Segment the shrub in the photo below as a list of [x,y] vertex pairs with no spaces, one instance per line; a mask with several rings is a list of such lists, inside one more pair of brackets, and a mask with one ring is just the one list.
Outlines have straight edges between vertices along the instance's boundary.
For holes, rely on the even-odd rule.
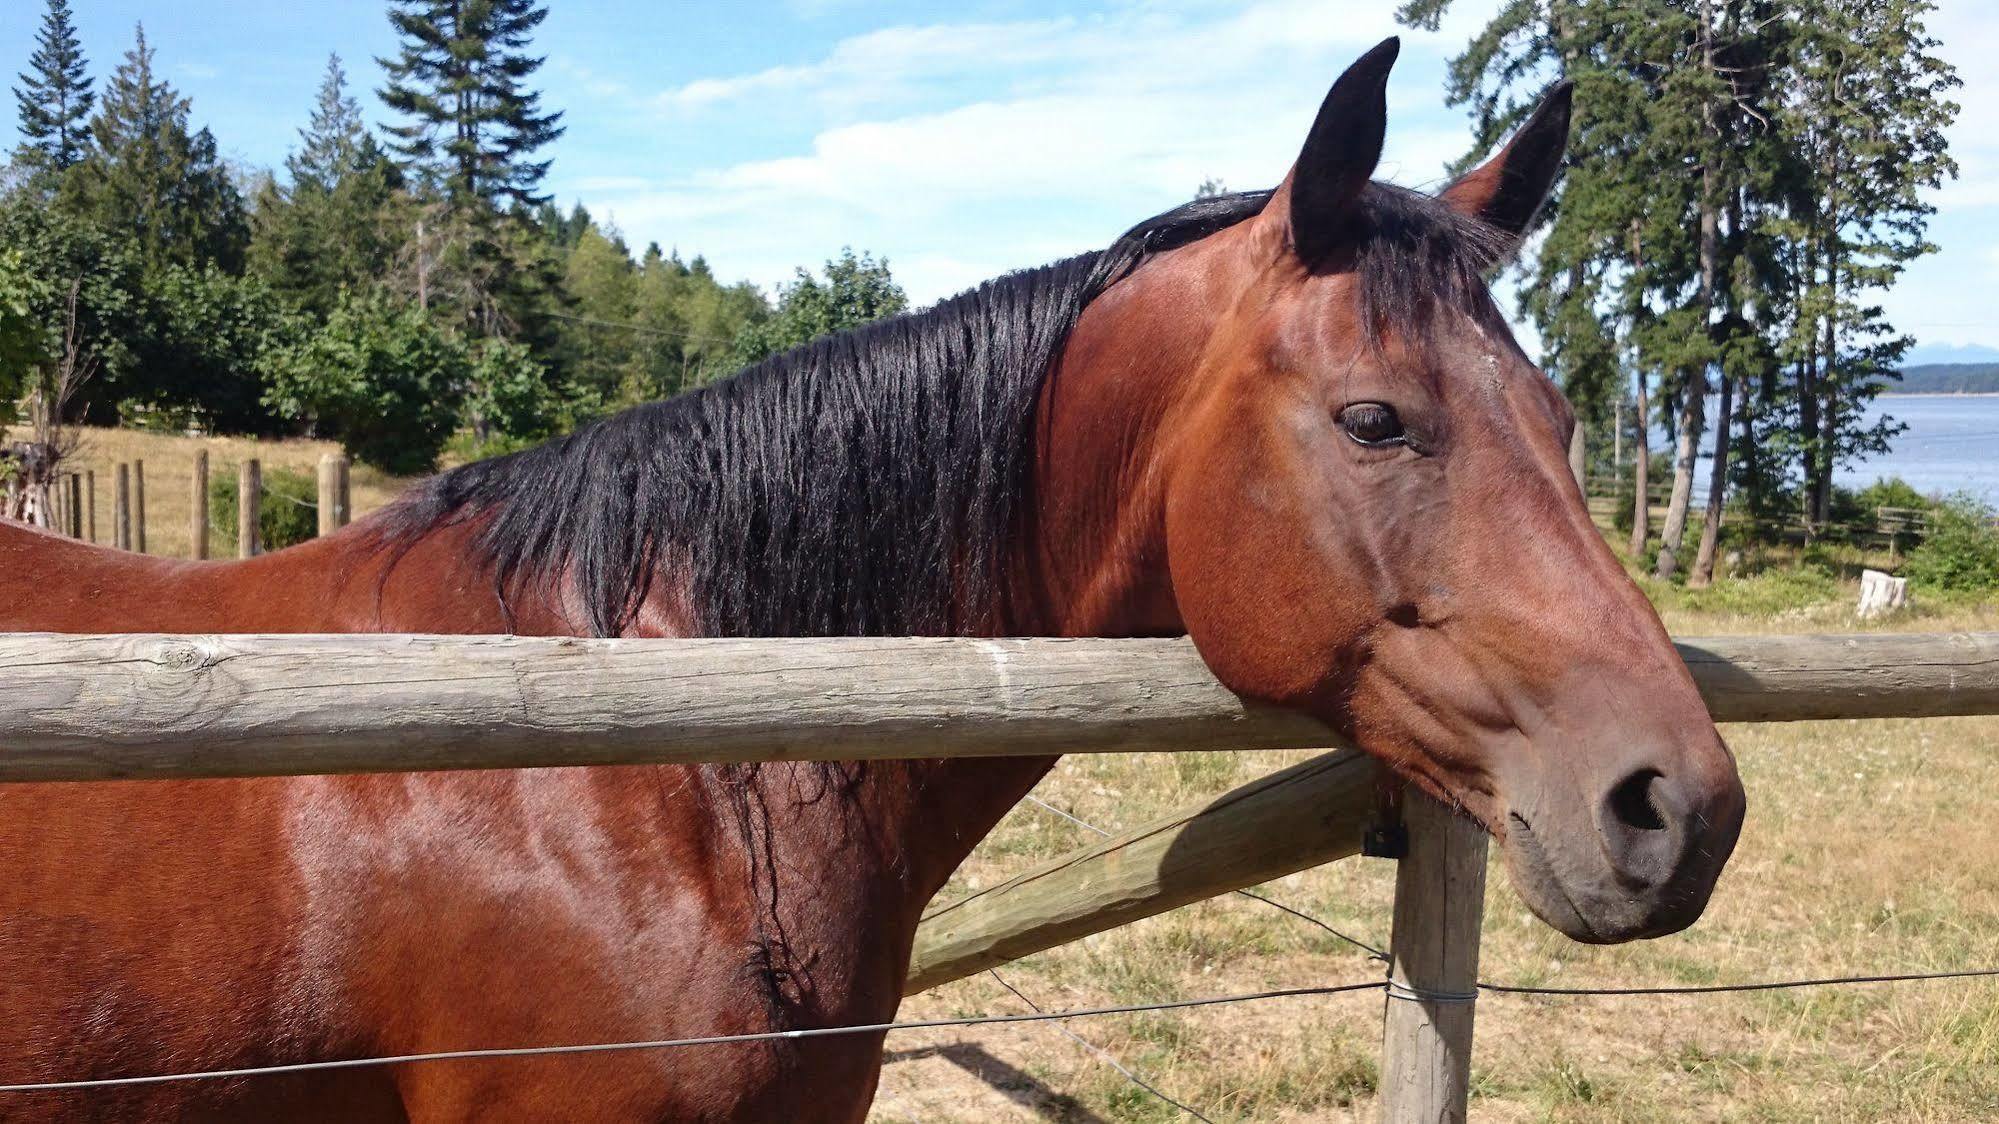
[[[264,469],[261,479],[264,493],[258,519],[261,542],[266,551],[278,550],[316,537],[318,520],[316,507],[317,481],[302,472],[279,469]],[[237,532],[238,508],[238,480],[232,471],[212,477],[209,483],[209,513],[211,529],[226,542],[234,543]]]
[[266,403],[287,416],[310,415],[336,436],[352,458],[398,475],[429,471],[455,426],[471,372],[472,359],[465,346],[414,305],[401,304],[379,294],[345,297],[316,335],[282,352],[275,364]]
[[1910,553],[1901,573],[1918,589],[1959,592],[1980,592],[1999,589],[1999,531],[1992,526],[1992,509],[1969,495],[1960,494],[1947,499],[1931,510],[1928,534],[1922,544]]

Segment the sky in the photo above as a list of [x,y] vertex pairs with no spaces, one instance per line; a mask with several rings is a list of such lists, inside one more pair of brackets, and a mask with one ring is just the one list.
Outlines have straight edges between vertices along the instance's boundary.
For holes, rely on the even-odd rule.
[[[1379,178],[1430,188],[1471,141],[1463,112],[1443,104],[1445,62],[1486,19],[1499,0],[1458,0],[1436,34],[1396,27],[1393,0],[960,0],[950,4],[845,0],[648,1],[555,0],[536,40],[545,105],[565,113],[547,187],[565,208],[579,199],[630,241],[705,255],[720,276],[771,285],[850,246],[885,257],[913,300],[924,304],[1001,273],[1105,245],[1130,224],[1184,200],[1209,176],[1236,188],[1268,187],[1284,174],[1329,83],[1358,54],[1391,33],[1405,38],[1390,90],[1390,131]],[[71,0],[86,52],[101,85],[144,21],[161,72],[186,94],[229,158],[248,168],[279,168],[308,114],[330,51],[340,53],[369,116],[387,119],[373,94],[395,40],[379,0]],[[1965,82],[1950,143],[1963,174],[1938,192],[1930,236],[1943,250],[1919,262],[1883,302],[1893,322],[1919,340],[1911,361],[1999,360],[1999,208],[1999,13],[1991,0],[1945,0],[1930,25]],[[43,7],[39,0],[0,2],[0,73],[24,68]]]

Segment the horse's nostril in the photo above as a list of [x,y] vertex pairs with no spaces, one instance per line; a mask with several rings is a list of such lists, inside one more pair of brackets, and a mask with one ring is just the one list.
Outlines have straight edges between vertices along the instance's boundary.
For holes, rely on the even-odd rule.
[[1612,790],[1609,800],[1611,810],[1619,823],[1633,829],[1648,831],[1660,831],[1666,829],[1666,823],[1652,797],[1652,785],[1663,776],[1656,770],[1645,769],[1635,772]]

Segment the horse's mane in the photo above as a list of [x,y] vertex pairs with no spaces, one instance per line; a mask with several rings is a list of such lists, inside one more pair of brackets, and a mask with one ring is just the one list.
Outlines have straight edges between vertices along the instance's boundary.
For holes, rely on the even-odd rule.
[[[593,633],[614,636],[627,628],[664,568],[684,583],[675,596],[708,635],[970,635],[1006,627],[1000,580],[1027,480],[1036,398],[1069,333],[1090,301],[1154,254],[1200,239],[1261,212],[1270,191],[1198,199],[1135,226],[1106,250],[1003,276],[927,309],[815,340],[709,386],[599,420],[537,448],[463,466],[422,482],[377,521],[378,532],[397,550],[448,523],[476,522],[475,546],[503,599],[559,580],[584,608]],[[1361,265],[1363,315],[1373,325],[1409,321],[1434,301],[1477,302],[1492,255],[1482,229],[1426,196],[1376,184],[1365,195]]]

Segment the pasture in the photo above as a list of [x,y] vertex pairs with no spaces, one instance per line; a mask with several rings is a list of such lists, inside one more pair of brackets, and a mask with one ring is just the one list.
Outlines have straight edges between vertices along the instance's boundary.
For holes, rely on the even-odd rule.
[[[1715,983],[1844,974],[1972,968],[1999,964],[1999,838],[1990,829],[1990,794],[1999,788],[1999,717],[1725,726],[1752,798],[1743,838],[1706,917],[1687,934],[1606,949],[1573,944],[1529,916],[1498,869],[1489,877],[1481,971],[1494,982],[1572,986]],[[1472,1114],[1479,1120],[1987,1120],[1999,1112],[1999,982],[1884,984],[1748,995],[1566,999],[1480,998]],[[1076,1021],[1068,1029],[1215,1120],[1373,1120],[1383,999],[1371,993]],[[998,973],[1038,1005],[1050,1009],[1373,979],[1380,970],[1360,952],[1306,922],[1240,896],[1226,896],[1028,958]],[[1183,1120],[1052,1025],[895,1034],[873,1121]],[[1132,825],[1306,756],[1277,752],[1068,757],[1035,793],[1048,803],[1107,829]],[[1262,892],[1373,945],[1386,942],[1395,864],[1354,858],[1268,884]],[[1088,832],[1025,802],[975,852],[943,896],[975,888],[1088,842]],[[1668,609],[1674,633],[1852,631],[1849,599],[1763,615]],[[1026,1008],[990,976],[978,976],[905,1001],[905,1019]],[[1989,629],[1999,626],[1999,605],[1933,610],[1882,625],[1899,629]]]

